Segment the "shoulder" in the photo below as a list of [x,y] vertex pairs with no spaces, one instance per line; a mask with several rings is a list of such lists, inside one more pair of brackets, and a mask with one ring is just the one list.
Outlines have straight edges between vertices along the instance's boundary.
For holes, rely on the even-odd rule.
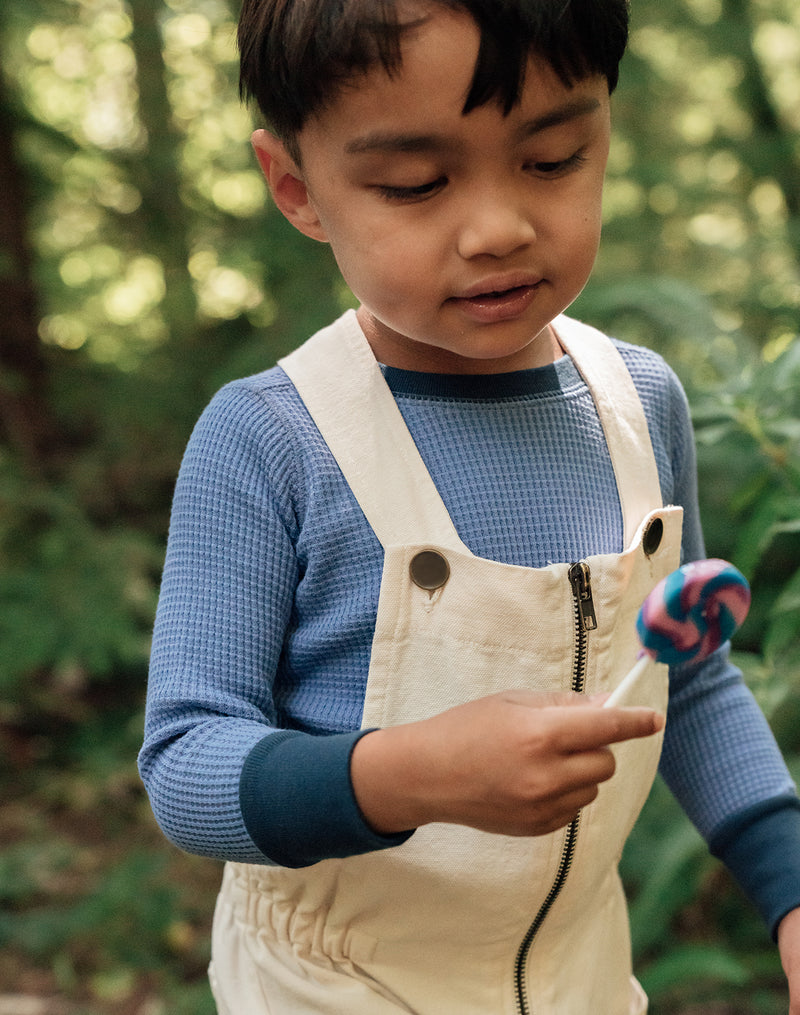
[[675,373],[660,354],[652,349],[621,340],[589,324],[562,314],[555,323],[557,331],[570,335],[573,341],[579,338],[587,345],[595,344],[598,339],[609,341],[619,354],[628,370],[641,397],[654,397],[662,393],[670,398],[684,399],[683,389]]
[[649,348],[633,344],[610,336],[612,343],[622,357],[635,382],[645,387],[651,387],[657,389],[673,389],[677,391],[683,391],[680,383],[674,371],[660,354]]
[[688,402],[682,385],[676,373],[660,354],[651,349],[611,338],[629,371],[649,419],[669,429],[688,426],[690,417]]
[[662,484],[662,495],[666,503],[680,503],[685,507],[695,502],[696,495],[694,435],[689,404],[680,380],[661,355],[648,348],[612,339],[631,375],[645,414]]
[[649,348],[621,340],[590,325],[562,315],[558,322],[560,326],[584,332],[588,337],[602,335],[609,340],[622,359],[633,381],[650,423],[669,428],[686,425],[689,418],[688,403],[681,383],[674,371],[660,354]]
[[297,501],[303,481],[298,472],[298,463],[304,458],[303,445],[309,441],[302,435],[313,426],[295,389],[279,366],[261,373],[228,383],[214,395],[195,424],[182,460],[178,482],[178,493],[196,491],[205,499],[222,498],[230,494],[283,504],[288,512]]
[[229,457],[243,456],[263,460],[265,454],[272,454],[282,446],[292,444],[309,420],[302,402],[285,373],[277,366],[258,374],[230,382],[216,393],[202,413],[191,435],[188,451],[201,448],[205,454]]
[[284,372],[277,366],[261,373],[229,382],[214,395],[198,421],[197,428],[218,431],[235,431],[254,436],[296,414],[300,404],[295,389]]

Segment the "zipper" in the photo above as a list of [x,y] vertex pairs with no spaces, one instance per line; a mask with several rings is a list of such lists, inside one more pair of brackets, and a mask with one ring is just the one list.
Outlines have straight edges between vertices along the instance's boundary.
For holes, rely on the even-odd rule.
[[[549,912],[562,890],[572,865],[576,847],[580,818],[579,812],[567,827],[559,863],[553,883],[534,920],[530,926],[518,950],[514,966],[516,1006],[518,1015],[532,1015],[526,994],[526,972],[527,960],[535,938]],[[588,660],[589,632],[596,629],[597,623],[594,605],[589,564],[581,561],[570,565],[568,576],[572,588],[575,621],[572,681],[571,686],[573,691],[584,692]]]
[[584,692],[588,656],[588,633],[596,629],[597,623],[594,606],[589,565],[581,561],[571,565],[568,575],[572,587],[575,616],[575,649],[573,657],[573,668],[572,691]]

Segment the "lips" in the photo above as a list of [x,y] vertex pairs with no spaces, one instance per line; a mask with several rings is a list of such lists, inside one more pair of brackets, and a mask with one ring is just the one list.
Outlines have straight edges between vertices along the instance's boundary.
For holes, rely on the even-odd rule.
[[449,301],[478,323],[493,323],[512,319],[522,314],[528,308],[543,280],[527,276],[486,280],[467,289],[462,295],[453,298]]

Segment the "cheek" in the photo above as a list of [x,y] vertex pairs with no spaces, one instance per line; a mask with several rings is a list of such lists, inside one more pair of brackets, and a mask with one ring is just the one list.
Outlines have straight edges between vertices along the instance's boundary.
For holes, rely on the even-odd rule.
[[356,232],[344,242],[337,243],[336,236],[331,245],[342,275],[356,295],[364,299],[377,296],[388,302],[402,302],[429,286],[440,275],[441,267],[420,231],[398,229],[394,223],[391,228],[374,228]]
[[577,200],[569,205],[569,210],[561,217],[561,235],[565,246],[569,247],[574,257],[579,260],[583,260],[588,256],[593,257],[599,243],[602,225],[602,205],[600,200],[593,197],[584,201]]

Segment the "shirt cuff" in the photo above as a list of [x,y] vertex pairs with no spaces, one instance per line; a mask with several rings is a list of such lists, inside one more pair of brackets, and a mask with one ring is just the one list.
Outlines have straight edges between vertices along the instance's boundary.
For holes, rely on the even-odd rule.
[[325,859],[347,857],[402,844],[413,834],[413,830],[388,836],[375,833],[364,819],[355,797],[350,776],[350,760],[354,746],[369,730],[323,736],[285,730],[269,734],[257,743],[246,758],[240,779],[239,797],[244,825],[258,848],[272,864],[293,868],[309,866]]
[[787,794],[754,806],[727,822],[709,840],[710,851],[724,863],[761,914],[775,939],[780,920],[789,912],[800,905],[800,801],[796,796]]

